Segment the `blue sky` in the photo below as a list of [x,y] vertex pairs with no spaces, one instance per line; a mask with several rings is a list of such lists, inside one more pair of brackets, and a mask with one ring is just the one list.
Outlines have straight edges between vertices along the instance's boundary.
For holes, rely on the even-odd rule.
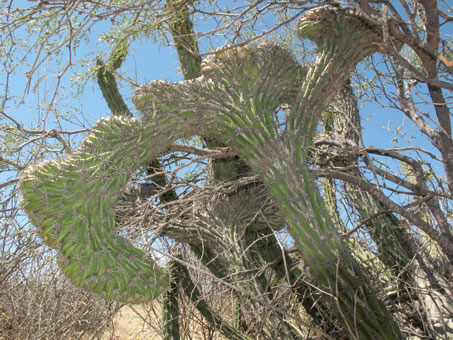
[[[137,83],[144,84],[150,80],[159,79],[170,81],[175,81],[183,78],[179,68],[178,59],[174,47],[163,44],[158,45],[149,40],[134,43],[123,65],[118,71],[122,74],[126,74],[135,79]],[[431,151],[435,151],[414,127],[413,123],[407,120],[400,111],[384,108],[374,102],[370,102],[361,108],[364,142],[368,145],[388,148],[394,146],[393,140],[396,136],[391,132],[402,126],[412,131],[408,136],[415,145],[427,148]],[[83,115],[86,119],[80,123],[86,128],[92,126],[97,120],[110,114],[109,110],[93,77],[88,80],[81,97],[74,94],[75,90],[70,88],[70,79],[74,72],[84,72],[87,68],[82,65],[72,67],[62,79],[62,86],[69,91],[57,101],[58,105],[63,114],[73,113],[77,116]],[[5,111],[28,127],[32,128],[38,125],[37,119],[41,115],[36,108],[40,103],[51,95],[56,79],[56,74],[48,73],[49,78],[35,92],[31,91],[25,96],[25,104],[18,106],[12,105]],[[75,55],[76,58],[86,58],[94,63],[95,55],[91,52],[98,51],[110,52],[106,43],[101,43],[94,38],[89,41],[82,42]],[[10,96],[21,96],[25,87],[25,73],[30,69],[25,65],[11,79]],[[133,90],[123,82],[119,82],[120,90],[130,109],[135,110],[130,100]],[[110,24],[99,24],[92,29],[90,35],[94,37],[108,28]],[[206,23],[197,25],[199,31],[204,31],[213,27],[213,23]],[[209,52],[209,45],[201,40],[200,47],[202,52]],[[43,68],[33,75],[35,79],[47,72]],[[78,127],[63,123],[63,128],[72,129],[77,129]],[[399,141],[401,146],[409,145],[400,138]],[[54,65],[50,64],[44,65],[52,71]],[[29,7],[30,2],[21,1],[17,4],[23,3]],[[26,38],[24,31],[21,37],[19,33],[18,38]],[[56,126],[46,125],[47,130]],[[32,61],[33,55],[29,55],[28,59]],[[0,72],[0,82],[4,81]]]

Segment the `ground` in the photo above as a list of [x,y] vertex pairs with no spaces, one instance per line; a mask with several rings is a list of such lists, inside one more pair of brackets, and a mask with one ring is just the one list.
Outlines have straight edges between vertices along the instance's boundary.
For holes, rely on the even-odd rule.
[[154,325],[150,324],[146,321],[147,311],[142,307],[134,307],[124,306],[115,316],[112,322],[104,334],[101,340],[160,340],[162,339]]
[[[159,324],[161,309],[159,305],[155,304],[152,308],[140,306],[125,306],[120,309],[113,319],[113,321],[108,327],[100,340],[163,340]],[[195,323],[190,325],[190,336],[186,332],[182,332],[181,340],[205,340],[209,339],[206,330],[203,335],[202,327],[198,324]],[[216,339],[225,339],[218,334],[215,334],[213,338]]]

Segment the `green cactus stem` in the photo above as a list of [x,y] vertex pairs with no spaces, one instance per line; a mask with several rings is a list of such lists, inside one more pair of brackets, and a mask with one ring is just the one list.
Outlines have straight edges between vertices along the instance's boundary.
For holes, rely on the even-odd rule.
[[97,77],[98,84],[112,114],[117,115],[132,116],[132,115],[122,97],[119,93],[114,74],[114,71],[120,67],[124,61],[127,54],[129,43],[125,38],[117,44],[114,48],[111,56],[105,65],[99,58],[96,63],[98,67]]
[[97,60],[98,69],[97,74],[97,80],[104,98],[106,99],[109,108],[114,115],[132,116],[127,106],[121,96],[115,96],[118,91],[117,84],[113,73],[101,60]]
[[[170,285],[169,289],[165,292],[163,302],[163,320],[164,340],[180,340],[179,323],[178,289],[180,281],[180,274],[177,261],[172,258],[167,265],[169,273],[170,279]],[[174,256],[178,256],[177,252],[174,252]]]
[[184,76],[184,79],[188,80],[198,77],[200,73],[201,58],[199,55],[198,45],[194,33],[193,24],[190,19],[188,7],[189,1],[183,0],[167,0],[165,6],[169,13],[168,25],[174,40]]
[[[68,155],[59,161],[52,161],[29,167],[24,173],[20,184],[23,195],[23,206],[45,242],[59,252],[59,263],[65,273],[76,286],[91,289],[104,297],[131,303],[140,303],[154,298],[167,288],[169,282],[167,274],[148,258],[143,251],[130,245],[125,239],[115,234],[114,206],[131,175],[138,169],[146,165],[149,159],[154,159],[168,148],[174,140],[189,137],[199,132],[209,135],[213,119],[206,114],[188,115],[186,111],[182,111],[177,115],[166,115],[161,113],[154,118],[154,110],[141,121],[133,118],[113,116],[100,121],[93,126],[91,132],[72,155]],[[187,124],[188,119],[193,122]]]
[[[188,115],[188,111],[182,111],[175,115],[166,115],[163,110],[155,118],[155,112],[151,110],[150,115],[145,115],[143,121],[130,117],[114,116],[101,120],[94,125],[90,133],[75,152],[59,161],[51,161],[29,167],[23,174],[20,185],[23,196],[23,206],[45,242],[59,252],[59,263],[65,273],[76,286],[90,289],[104,297],[130,303],[141,303],[156,297],[167,288],[169,282],[167,274],[140,249],[134,247],[123,238],[115,234],[114,206],[131,175],[167,149],[174,140],[192,136],[200,132],[209,136],[213,119],[207,114]],[[198,86],[196,81],[191,86]]]
[[183,289],[186,295],[195,305],[197,309],[206,320],[218,330],[224,334],[228,339],[235,340],[252,340],[228,323],[217,313],[211,310],[207,303],[204,300],[200,291],[195,285],[192,280],[188,271],[184,266],[177,262],[176,266],[180,276],[182,289]]

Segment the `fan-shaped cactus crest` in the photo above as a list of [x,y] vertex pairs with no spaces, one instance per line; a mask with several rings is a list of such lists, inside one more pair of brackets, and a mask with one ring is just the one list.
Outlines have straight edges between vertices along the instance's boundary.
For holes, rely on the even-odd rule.
[[[218,53],[202,63],[202,75],[194,80],[175,82],[153,81],[134,92],[133,102],[142,113],[141,119],[112,117],[98,121],[76,152],[61,160],[44,163],[27,169],[21,181],[25,209],[47,243],[59,251],[61,267],[76,285],[92,289],[104,296],[122,301],[138,302],[154,298],[168,286],[168,278],[160,267],[114,232],[115,224],[113,208],[132,173],[163,152],[177,139],[198,135],[205,137],[211,136],[231,146],[264,181],[283,215],[289,230],[321,288],[331,295],[331,302],[347,329],[355,329],[359,338],[378,336],[387,339],[398,339],[398,332],[385,308],[373,295],[361,271],[335,230],[304,161],[307,147],[323,110],[333,97],[357,62],[378,49],[379,35],[372,26],[349,10],[334,10],[324,8],[306,13],[299,25],[299,34],[316,42],[320,51],[317,62],[305,73],[287,49],[274,44],[237,48]],[[286,118],[285,129],[281,128],[275,114],[283,103],[292,107]]]

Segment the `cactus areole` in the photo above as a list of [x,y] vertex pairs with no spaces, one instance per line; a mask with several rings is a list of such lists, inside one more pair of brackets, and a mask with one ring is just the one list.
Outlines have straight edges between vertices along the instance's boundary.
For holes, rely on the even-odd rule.
[[[135,91],[133,102],[142,113],[141,119],[112,116],[97,122],[76,152],[58,161],[50,161],[30,167],[24,172],[20,185],[23,195],[23,207],[47,244],[59,251],[59,265],[76,286],[88,288],[105,297],[124,302],[138,303],[153,299],[169,286],[168,274],[141,251],[115,233],[114,207],[123,188],[136,170],[166,151],[175,140],[196,135],[216,138],[233,147],[264,180],[285,219],[290,232],[322,289],[330,292],[334,298],[332,304],[342,317],[344,325],[362,339],[371,338],[397,339],[400,334],[383,305],[373,296],[372,291],[335,229],[304,162],[307,148],[322,112],[358,61],[378,50],[381,37],[371,25],[350,10],[331,9],[325,7],[305,13],[298,25],[300,37],[314,40],[320,52],[316,63],[306,73],[286,48],[273,44],[231,49],[203,61],[201,76],[193,80],[178,82],[153,81]],[[283,103],[291,106],[283,132],[274,114]]]

